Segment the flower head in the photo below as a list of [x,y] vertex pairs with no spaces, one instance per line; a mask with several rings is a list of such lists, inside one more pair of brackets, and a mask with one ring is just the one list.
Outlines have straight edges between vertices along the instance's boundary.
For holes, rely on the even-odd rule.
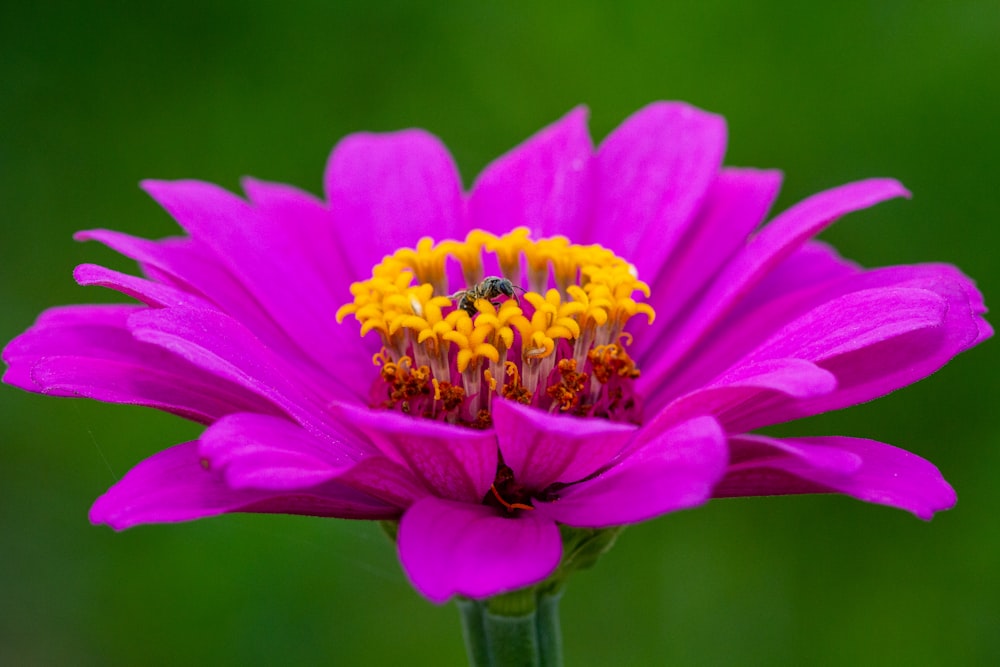
[[245,180],[246,200],[202,181],[146,182],[143,187],[181,224],[187,235],[153,242],[106,230],[83,232],[77,238],[101,242],[140,263],[142,278],[87,264],[76,269],[79,284],[107,286],[139,301],[137,305],[68,306],[50,310],[4,349],[5,381],[30,391],[155,407],[206,424],[202,435],[142,461],[93,505],[90,520],[122,529],[141,523],[182,521],[230,512],[277,512],[348,518],[399,520],[398,547],[403,567],[418,590],[436,602],[458,594],[481,598],[536,583],[553,573],[563,554],[559,526],[598,528],[634,523],[724,496],[834,492],[897,507],[925,518],[954,504],[954,492],[931,463],[884,443],[845,437],[782,439],[751,434],[755,429],[871,400],[924,377],[992,334],[981,298],[971,281],[950,265],[917,265],[864,270],[811,238],[842,215],[908,193],[895,181],[876,178],[817,194],[762,224],[781,184],[777,172],[722,167],[726,128],[721,118],[679,103],[657,103],[632,115],[594,150],[582,110],[576,110],[493,163],[464,194],[452,159],[437,139],[421,131],[351,135],[335,148],[325,174],[325,202],[284,185]]

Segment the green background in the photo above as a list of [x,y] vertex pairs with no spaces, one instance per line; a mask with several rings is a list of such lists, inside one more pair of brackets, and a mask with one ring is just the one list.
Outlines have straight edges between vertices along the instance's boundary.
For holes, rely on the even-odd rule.
[[[319,192],[324,161],[337,139],[352,131],[426,127],[450,146],[467,183],[493,158],[580,103],[590,105],[594,137],[601,138],[632,111],[655,99],[682,99],[727,116],[731,138],[727,164],[782,168],[787,176],[778,210],[821,189],[869,176],[897,176],[916,196],[852,215],[823,236],[865,265],[941,260],[962,266],[996,302],[1000,287],[996,256],[1000,169],[1000,2],[964,1],[610,3],[192,2],[169,3],[9,2],[0,7],[0,339],[10,340],[49,305],[117,300],[113,293],[74,286],[70,270],[81,261],[131,267],[97,244],[74,244],[73,231],[102,226],[154,238],[176,233],[172,221],[135,187],[140,178],[203,178],[235,189],[245,173]],[[878,402],[780,428],[782,434],[857,434],[901,445],[935,461],[959,492],[959,505],[927,524],[905,513],[833,496],[720,501],[629,529],[596,569],[575,576],[562,604],[567,665],[998,664],[1000,655],[1000,451],[996,424],[999,346],[993,342],[961,357],[934,377]],[[459,665],[464,660],[455,608],[427,604],[405,582],[392,550],[375,525],[297,517],[233,516],[180,525],[141,527],[118,535],[85,519],[90,503],[141,458],[199,432],[196,426],[151,411],[34,396],[3,386],[0,402],[0,663],[12,665]]]

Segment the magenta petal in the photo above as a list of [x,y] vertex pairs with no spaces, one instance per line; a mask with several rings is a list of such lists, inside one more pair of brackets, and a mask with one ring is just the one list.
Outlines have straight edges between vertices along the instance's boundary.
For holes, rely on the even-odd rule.
[[410,470],[438,495],[460,501],[479,503],[488,491],[495,477],[497,465],[496,435],[489,431],[479,431],[428,420],[422,420],[391,412],[379,412],[363,407],[333,402],[329,408],[345,428],[355,428],[362,434],[389,459]]
[[[3,348],[3,360],[8,366],[3,381],[28,391],[50,393],[50,388],[43,384],[38,384],[32,377],[33,368],[45,358],[63,356],[94,356],[118,360],[132,358],[131,350],[122,349],[122,345],[131,337],[125,329],[126,318],[141,309],[133,305],[102,305],[98,306],[63,306],[49,309],[40,314],[35,323]],[[55,395],[74,395],[60,393],[55,391]]]
[[[656,312],[656,330],[669,325],[675,318],[690,309],[689,301],[698,294],[746,242],[747,237],[764,219],[778,193],[781,183],[781,172],[728,168],[720,171],[709,189],[696,218],[681,241],[677,249],[657,274],[639,276],[654,287],[649,302]],[[651,349],[655,355],[661,348],[657,335],[637,336],[631,351],[642,364],[643,351]]]
[[110,288],[153,307],[186,306],[205,308],[213,308],[211,304],[199,296],[169,285],[140,278],[92,264],[81,264],[74,271],[74,279],[82,286],[100,286]]
[[719,497],[813,493],[840,493],[866,501],[904,509],[925,520],[930,519],[935,512],[951,508],[956,502],[955,492],[933,464],[914,454],[887,444],[865,439],[842,437],[824,437],[778,440],[761,436],[742,436],[730,440],[733,462],[714,494]]
[[837,388],[837,380],[833,373],[803,359],[783,358],[739,365],[705,387],[691,392],[673,401],[651,421],[651,425],[667,425],[685,421],[699,415],[712,415],[730,432],[744,432],[741,420],[779,409],[791,420],[798,400],[827,395]]
[[983,318],[982,298],[970,280],[952,266],[923,265],[915,267],[893,267],[876,272],[882,280],[892,277],[916,289],[932,290],[947,304],[939,324],[919,329],[868,347],[829,357],[819,363],[838,377],[838,391],[827,396],[810,399],[805,407],[810,414],[841,408],[873,399],[919,380],[940,368],[957,354],[980,342],[992,334],[992,329]]
[[126,328],[128,318],[141,310],[137,306],[74,306],[52,309],[42,314],[34,325],[6,346],[2,357],[9,366],[3,381],[27,390],[60,396],[81,396],[108,402],[148,406],[208,424],[226,414],[248,411],[275,414],[280,411],[274,404],[221,377],[205,371],[162,349],[136,340]]
[[314,258],[311,240],[297,217],[285,219],[266,215],[237,196],[217,186],[197,181],[143,181],[143,187],[160,204],[195,238],[213,250],[220,260],[261,305],[278,326],[295,344],[298,354],[304,353],[316,366],[343,369],[342,382],[350,386],[355,396],[364,394],[367,387],[351,383],[370,367],[364,354],[341,354],[346,349],[359,352],[364,348],[352,330],[338,325],[335,318],[336,306],[351,299],[346,291],[334,295]]
[[709,290],[704,294],[666,348],[656,357],[655,365],[645,367],[642,383],[646,387],[659,385],[676,364],[755,286],[773,269],[811,238],[838,218],[850,212],[868,207],[887,199],[909,194],[897,181],[886,179],[872,179],[835,188],[813,196],[792,207],[772,220],[726,267]]
[[358,133],[348,136],[339,142],[330,157],[324,178],[326,196],[335,221],[334,229],[340,246],[351,249],[346,260],[351,262],[351,275],[361,278],[370,275],[372,266],[397,247],[414,246],[421,237],[430,236],[440,240],[446,238],[464,238],[464,206],[458,172],[447,150],[437,138],[421,130],[406,130],[387,134]]
[[235,489],[248,488],[283,490],[301,489],[334,479],[353,464],[355,453],[363,447],[356,446],[346,450],[337,440],[323,440],[286,419],[254,414],[236,414],[227,417],[214,424],[201,435],[200,453],[211,465],[212,469],[223,471],[227,484]]
[[97,241],[123,255],[139,262],[145,272],[157,281],[200,296],[226,312],[251,326],[275,328],[273,324],[245,289],[219,261],[211,252],[190,238],[175,238],[152,241],[109,230],[98,229],[79,232],[73,236],[78,241]]
[[[810,257],[827,267],[818,270],[831,278],[809,285],[816,271],[801,265],[801,271],[784,271],[786,295],[774,294],[764,302],[726,319],[715,333],[698,347],[680,372],[653,396],[668,396],[692,391],[736,363],[761,356],[754,351],[782,339],[801,347],[793,352],[771,349],[770,354],[799,354],[806,349],[799,344],[806,339],[831,342],[839,335],[846,346],[840,349],[823,344],[830,351],[812,360],[837,376],[838,390],[797,404],[798,416],[845,407],[872,399],[916,381],[943,366],[953,356],[979,342],[993,332],[983,318],[982,298],[971,281],[954,267],[943,265],[901,266],[862,271],[835,260],[827,251],[818,256],[810,251]],[[841,332],[828,339],[827,334],[836,321],[842,322]],[[848,310],[856,315],[858,339],[852,343],[853,326]],[[895,312],[893,300],[899,297],[910,304]],[[776,416],[769,416],[748,429],[775,421]],[[895,327],[895,335],[885,336]]]
[[301,253],[303,261],[308,262],[316,276],[327,284],[328,293],[338,300],[350,301],[349,284],[361,277],[350,270],[351,247],[341,244],[335,229],[333,216],[326,204],[313,196],[289,185],[267,182],[245,177],[241,183],[250,202],[264,219],[283,220],[292,224],[286,224],[285,229],[294,247]]
[[829,285],[836,281],[845,282],[865,271],[860,266],[840,256],[836,249],[821,241],[810,240],[781,262],[762,279],[740,303],[726,320],[725,325],[737,318],[752,313],[781,298],[787,298],[797,294],[805,296],[813,292],[812,288]]
[[766,343],[752,353],[750,358],[757,359],[794,357],[815,361],[819,361],[850,352],[920,329],[938,326],[942,321],[947,309],[947,302],[936,293],[924,289],[892,287],[855,292],[822,305],[781,329]]
[[300,491],[331,481],[356,489],[398,507],[405,507],[431,493],[411,471],[376,453],[366,453],[362,444],[346,446],[344,440],[321,433],[311,433],[286,419],[250,414],[231,415],[213,425],[201,437],[200,453],[214,471],[219,471],[231,488],[285,491]]
[[290,357],[300,357],[302,352],[246,289],[207,247],[191,238],[175,238],[151,241],[107,230],[91,230],[77,233],[74,239],[97,241],[122,254],[139,262],[144,272],[157,282],[173,286],[183,291],[200,296],[250,330],[258,337]]
[[506,400],[495,400],[492,405],[496,433],[504,463],[511,468],[518,484],[531,489],[541,490],[556,482],[575,482],[603,468],[621,451],[637,431],[637,427],[595,419],[583,419],[567,416],[556,416]]
[[384,456],[368,456],[339,475],[336,480],[343,484],[364,492],[400,508],[405,508],[422,498],[432,495],[433,489],[428,488],[420,477],[407,467],[395,462]]
[[594,213],[596,222],[592,239],[612,249],[635,264],[641,277],[654,277],[681,239],[721,166],[726,144],[726,127],[724,119],[682,103],[660,102],[646,106],[627,119],[602,142],[597,153],[597,196]]
[[398,508],[344,486],[333,484],[322,485],[296,493],[280,493],[257,490],[234,490],[225,483],[222,476],[206,469],[198,452],[198,442],[187,442],[156,454],[137,465],[95,502],[90,512],[91,523],[106,524],[119,531],[139,524],[180,522],[233,512],[287,513],[348,518],[387,519],[398,515]]
[[558,498],[550,502],[535,502],[535,513],[572,526],[596,528],[640,522],[666,513],[700,505],[711,497],[713,487],[725,472],[728,456],[725,435],[718,423],[710,417],[699,417],[663,431],[649,432],[656,429],[647,428],[641,436],[643,444],[597,477],[568,487],[558,492]]
[[753,240],[746,267],[740,267],[744,273],[746,268],[754,267],[758,269],[775,266],[775,259],[786,257],[803,243],[846,214],[869,207],[892,198],[909,197],[910,193],[895,179],[869,179],[843,185],[814,195],[793,206],[773,219]]
[[860,288],[849,289],[846,285],[868,274],[856,265],[845,260],[826,244],[811,240],[786,258],[770,273],[720,322],[698,344],[671,372],[670,382],[663,387],[666,394],[684,393],[709,381],[745,356],[785,324],[827,301]]
[[235,492],[227,486],[220,477],[209,472],[202,465],[197,442],[187,442],[158,453],[135,466],[117,483],[96,501],[90,511],[90,522],[97,524],[106,524],[117,530],[122,530],[138,524],[177,522],[218,515],[260,499],[261,495],[245,492]]
[[405,511],[399,526],[398,545],[402,566],[415,587],[432,602],[442,603],[455,595],[477,598],[488,597],[534,584],[544,579],[555,570],[561,557],[562,547],[559,531],[555,523],[532,512],[525,511],[516,517],[501,516],[492,508],[482,505],[461,503],[428,496]]
[[476,180],[469,199],[470,227],[483,229],[498,235],[520,226],[528,227],[536,238],[560,234],[571,237],[578,242],[589,240],[586,228],[589,200],[589,180],[593,148],[586,125],[587,109],[578,107],[557,122],[546,128],[488,166]]
[[819,406],[828,410],[870,399],[899,387],[901,374],[916,381],[929,362],[939,360],[938,366],[955,353],[942,344],[949,309],[946,300],[936,293],[925,289],[895,287],[858,291],[830,301],[785,326],[766,343],[750,354],[747,360],[761,360],[773,356],[790,356],[807,359],[821,366],[837,378],[837,390],[822,395],[806,396],[791,406],[764,406],[729,425],[733,432],[742,432],[824,411]]
[[294,369],[264,345],[238,322],[216,311],[184,308],[169,308],[158,310],[146,310],[132,314],[128,324],[132,333],[138,340],[161,347],[187,360],[202,369],[239,385],[273,402],[301,421],[318,421],[318,411],[305,396],[295,382]]

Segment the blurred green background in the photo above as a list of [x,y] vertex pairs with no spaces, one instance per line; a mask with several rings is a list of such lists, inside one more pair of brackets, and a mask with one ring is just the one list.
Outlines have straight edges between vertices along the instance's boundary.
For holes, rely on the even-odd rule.
[[[135,187],[140,178],[200,177],[235,189],[242,174],[289,182],[319,194],[325,158],[337,139],[352,131],[426,127],[450,145],[467,183],[494,157],[581,102],[591,106],[594,137],[601,138],[630,113],[653,99],[683,99],[728,117],[731,138],[727,164],[782,168],[787,176],[779,209],[821,189],[868,176],[897,176],[916,196],[852,215],[823,236],[866,266],[941,259],[972,274],[995,305],[1000,289],[996,250],[1000,217],[1000,2],[955,1],[613,3],[175,2],[10,2],[0,8],[0,340],[10,340],[50,305],[115,300],[115,294],[74,285],[70,270],[85,260],[130,270],[130,264],[95,244],[74,244],[72,232],[101,225],[152,238],[175,233],[174,223]],[[905,513],[833,496],[720,501],[632,528],[596,569],[576,576],[562,602],[567,665],[1000,664],[1000,445],[996,423],[1000,345],[990,342],[924,382],[869,405],[780,428],[786,434],[854,434],[898,444],[934,460],[959,492],[959,505],[927,524]],[[118,535],[85,519],[91,502],[142,457],[198,433],[198,427],[151,411],[34,396],[3,386],[0,401],[0,661],[7,665],[460,665],[464,659],[456,610],[429,605],[408,586],[386,541],[374,525],[296,517],[233,516],[182,525],[142,527]]]

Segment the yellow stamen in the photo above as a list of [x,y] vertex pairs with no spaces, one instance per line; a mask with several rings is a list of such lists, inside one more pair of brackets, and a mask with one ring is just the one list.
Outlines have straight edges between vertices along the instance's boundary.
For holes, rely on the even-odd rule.
[[[649,304],[637,299],[649,298],[649,286],[637,278],[635,267],[604,247],[575,245],[564,236],[533,240],[527,227],[499,236],[475,229],[464,241],[420,239],[415,248],[398,249],[373,268],[371,279],[351,284],[352,301],[336,310],[338,323],[351,314],[359,322],[361,336],[374,331],[382,338],[383,350],[372,358],[391,387],[390,400],[441,419],[441,404],[451,405],[451,418],[468,425],[489,423],[490,396],[497,393],[513,400],[574,412],[594,409],[604,383],[597,377],[633,378],[639,374],[620,341],[631,342],[631,334],[624,330],[634,316],[643,315],[650,324],[656,315]],[[459,261],[466,284],[447,284],[448,259]],[[492,261],[505,277],[482,278]],[[451,384],[461,376],[461,388]],[[583,390],[589,376],[591,388]],[[508,381],[497,382],[502,373]],[[464,403],[458,414],[453,410]]]

